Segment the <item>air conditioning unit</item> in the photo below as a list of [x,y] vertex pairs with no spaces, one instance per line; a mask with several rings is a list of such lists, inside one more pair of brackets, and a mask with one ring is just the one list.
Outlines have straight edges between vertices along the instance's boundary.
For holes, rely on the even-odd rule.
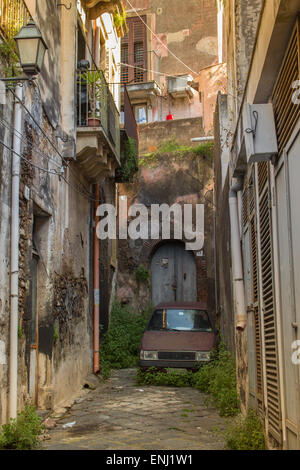
[[193,77],[190,75],[183,75],[185,76],[172,77],[168,77],[168,91],[174,99],[175,98],[182,98],[193,97],[194,93],[192,87],[188,84],[193,81]]
[[278,154],[278,149],[276,129],[274,116],[273,105],[271,104],[255,104],[251,105],[247,103],[243,113],[243,123],[247,162],[249,163],[273,160],[271,159]]

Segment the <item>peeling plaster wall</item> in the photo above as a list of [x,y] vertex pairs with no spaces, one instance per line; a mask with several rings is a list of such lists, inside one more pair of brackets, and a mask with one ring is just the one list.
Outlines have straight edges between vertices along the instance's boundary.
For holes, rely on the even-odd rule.
[[[39,257],[37,276],[38,351],[38,394],[36,402],[39,409],[52,409],[70,400],[92,369],[93,346],[92,337],[92,312],[90,301],[92,290],[92,281],[91,208],[90,201],[68,185],[59,177],[40,170],[22,160],[20,183],[19,294],[18,392],[18,410],[22,409],[27,401],[34,398],[31,394],[30,381],[32,375],[32,262],[33,250],[37,251]],[[45,67],[34,85],[24,84],[24,103],[37,123],[24,111],[23,116],[23,130],[22,153],[28,161],[48,171],[59,170],[63,164],[58,152],[65,155],[65,145],[61,138],[62,114],[60,97],[64,92],[61,80],[60,56],[61,34],[61,9],[57,8],[55,0],[36,2],[36,21],[49,48],[45,57]],[[0,425],[8,420],[9,337],[10,229],[10,217],[11,153],[0,147],[0,373]],[[90,183],[86,181],[80,169],[71,161],[69,165],[71,169],[65,169],[64,176],[75,189],[81,184],[90,192]],[[12,109],[12,97],[8,92],[6,105],[0,105],[0,117],[10,121]],[[11,134],[0,126],[0,138],[11,144]],[[75,58],[76,45],[75,40],[67,45]],[[74,102],[70,115],[73,120],[72,132],[75,133]],[[25,188],[29,188],[29,198],[25,197]],[[39,127],[48,135],[49,141]]]
[[[11,190],[10,185],[11,163],[11,157],[9,151],[0,145],[0,248],[1,246],[0,255],[0,424],[6,421],[8,404],[7,399],[8,375],[9,353],[9,317],[10,295],[9,277],[10,267],[10,204]],[[7,93],[6,100],[6,105],[0,104],[0,120],[5,117],[6,121],[11,122],[12,116],[12,98]],[[0,127],[0,138],[9,146],[11,139],[11,134],[2,124]],[[2,64],[0,64],[1,74],[2,72]]]

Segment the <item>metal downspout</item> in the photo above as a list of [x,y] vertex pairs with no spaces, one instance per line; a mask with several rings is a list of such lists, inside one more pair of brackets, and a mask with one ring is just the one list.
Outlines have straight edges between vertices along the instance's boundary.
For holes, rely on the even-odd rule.
[[13,141],[12,164],[11,210],[11,240],[10,269],[11,273],[10,278],[10,346],[9,369],[9,418],[17,418],[17,402],[18,394],[17,390],[18,374],[18,309],[19,295],[18,291],[19,281],[19,230],[20,226],[19,215],[19,199],[20,177],[20,165],[21,141],[20,137],[22,130],[22,111],[21,104],[23,87],[17,84],[16,89],[16,99],[14,105],[14,130]]
[[234,286],[235,307],[236,313],[236,330],[244,330],[246,326],[247,317],[246,319],[245,295],[244,288],[243,269],[241,248],[240,239],[239,217],[238,208],[237,192],[242,189],[242,181],[238,180],[236,184],[232,185],[229,192],[229,205],[231,229],[231,245],[232,267],[232,271]]
[[94,214],[95,219],[94,236],[94,343],[93,366],[93,370],[96,375],[99,371],[99,324],[100,302],[100,243],[97,234],[96,230],[99,219],[96,214],[98,203],[100,196],[99,186],[97,183],[95,186],[95,193]]

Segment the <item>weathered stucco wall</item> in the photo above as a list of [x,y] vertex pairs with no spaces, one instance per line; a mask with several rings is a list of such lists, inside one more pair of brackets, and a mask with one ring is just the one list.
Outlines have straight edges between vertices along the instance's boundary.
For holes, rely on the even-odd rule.
[[[36,2],[35,19],[48,46],[43,70],[34,85],[24,84],[24,103],[33,118],[23,109],[23,126],[22,155],[29,161],[21,160],[20,195],[19,290],[18,399],[19,411],[28,400],[33,400],[38,408],[49,409],[69,401],[92,369],[93,351],[92,327],[93,309],[93,251],[91,202],[87,196],[92,188],[74,161],[62,161],[61,155],[73,156],[73,152],[64,152],[70,142],[64,143],[62,137],[62,114],[60,97],[65,93],[61,79],[61,15],[64,8],[57,8],[54,0]],[[11,153],[1,146],[0,153],[0,369],[0,423],[7,421],[9,396],[8,379],[9,375],[10,255],[10,217]],[[0,118],[11,124],[12,94],[7,92],[7,103],[0,106]],[[69,131],[73,137],[76,131],[74,114],[75,88],[71,83],[73,98],[69,104]],[[33,266],[32,261],[34,252],[37,257],[37,304],[34,310]],[[11,132],[0,125],[1,139],[11,146]],[[76,57],[76,39],[75,34],[68,43],[69,53]],[[33,314],[35,310],[38,317],[36,339],[33,333]],[[70,67],[69,73],[75,81],[74,69]],[[63,166],[65,180],[58,176]],[[72,20],[76,21],[76,9]]]
[[191,142],[191,138],[202,136],[204,136],[202,124],[202,119],[198,117],[198,118],[185,119],[151,123],[143,125],[139,125],[139,154],[142,155],[151,152],[155,152],[162,143],[167,141],[174,140],[181,145],[188,146],[196,145]]
[[206,68],[201,71],[195,81],[199,83],[199,91],[201,95],[201,99],[203,110],[203,124],[205,135],[213,135],[214,125],[214,114],[216,103],[217,96],[219,92],[225,93],[227,89],[227,77],[226,79],[227,70],[226,63],[223,63]]
[[[11,164],[11,157],[9,151],[0,145],[0,245],[1,249],[0,264],[0,424],[5,421],[7,414],[7,398],[8,376],[9,348],[9,317],[10,295],[10,289],[8,281],[9,277],[10,249],[10,204],[11,190],[10,186]],[[0,104],[0,119],[5,118],[6,122],[11,123],[12,100],[9,96],[6,105]],[[9,145],[11,134],[2,123],[0,126],[0,139]]]

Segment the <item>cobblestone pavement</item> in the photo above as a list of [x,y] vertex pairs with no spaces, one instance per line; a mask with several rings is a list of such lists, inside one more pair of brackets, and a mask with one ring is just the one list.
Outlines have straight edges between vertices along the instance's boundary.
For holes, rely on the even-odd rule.
[[219,450],[224,449],[224,442],[218,430],[224,429],[225,419],[220,417],[216,409],[206,405],[206,396],[195,389],[189,388],[162,387],[152,386],[135,386],[136,369],[127,369],[114,372],[107,382],[97,384],[94,390],[90,390],[75,401],[72,407],[62,416],[54,415],[49,421],[56,426],[49,431],[50,439],[43,442],[43,448],[50,450],[74,450],[78,449],[111,450]]

